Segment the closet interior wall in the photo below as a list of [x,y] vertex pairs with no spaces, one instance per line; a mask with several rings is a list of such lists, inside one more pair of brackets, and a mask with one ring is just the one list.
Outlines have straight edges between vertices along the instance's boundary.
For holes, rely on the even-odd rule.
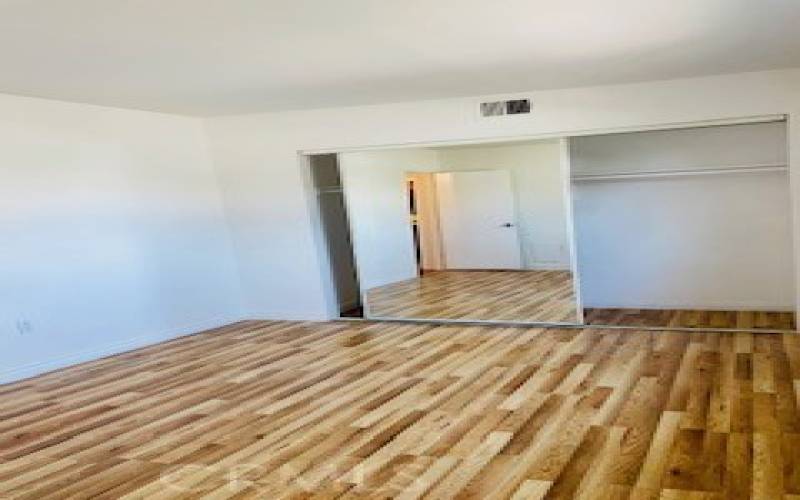
[[791,202],[787,161],[786,122],[774,122],[578,137],[570,139],[571,172],[578,259],[584,308],[618,308],[792,311],[795,303],[793,278]]

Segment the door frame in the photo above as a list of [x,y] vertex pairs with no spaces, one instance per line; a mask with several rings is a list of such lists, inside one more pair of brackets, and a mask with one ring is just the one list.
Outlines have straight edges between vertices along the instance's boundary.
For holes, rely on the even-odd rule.
[[[435,271],[444,269],[444,261],[439,213],[438,199],[436,193],[435,172],[409,170],[404,172],[406,182],[413,181],[414,185],[413,189],[417,211],[417,229],[419,230],[422,271]],[[425,268],[426,260],[426,254],[431,259],[426,263],[430,266]]]

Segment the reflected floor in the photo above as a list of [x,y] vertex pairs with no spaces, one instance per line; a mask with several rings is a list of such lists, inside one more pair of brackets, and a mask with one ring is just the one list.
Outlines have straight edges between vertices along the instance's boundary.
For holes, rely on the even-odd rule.
[[518,321],[564,323],[574,323],[578,320],[571,271],[435,271],[416,278],[372,289],[367,292],[368,318],[418,319],[448,319],[490,321]]

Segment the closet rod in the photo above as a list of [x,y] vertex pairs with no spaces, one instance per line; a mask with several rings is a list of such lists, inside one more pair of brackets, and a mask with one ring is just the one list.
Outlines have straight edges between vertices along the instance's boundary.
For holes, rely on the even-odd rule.
[[788,171],[788,166],[784,164],[766,164],[768,165],[736,166],[716,168],[706,168],[687,170],[659,171],[654,171],[623,173],[615,173],[588,175],[577,175],[572,177],[571,180],[576,181],[595,181],[612,180],[667,177],[709,175],[753,173],[772,172]]

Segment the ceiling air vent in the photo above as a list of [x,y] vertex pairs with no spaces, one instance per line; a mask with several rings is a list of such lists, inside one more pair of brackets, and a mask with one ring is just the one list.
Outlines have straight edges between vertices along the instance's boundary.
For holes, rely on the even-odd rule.
[[489,117],[524,114],[529,114],[531,110],[531,104],[529,99],[515,99],[517,100],[496,101],[480,103],[480,112],[482,117]]

